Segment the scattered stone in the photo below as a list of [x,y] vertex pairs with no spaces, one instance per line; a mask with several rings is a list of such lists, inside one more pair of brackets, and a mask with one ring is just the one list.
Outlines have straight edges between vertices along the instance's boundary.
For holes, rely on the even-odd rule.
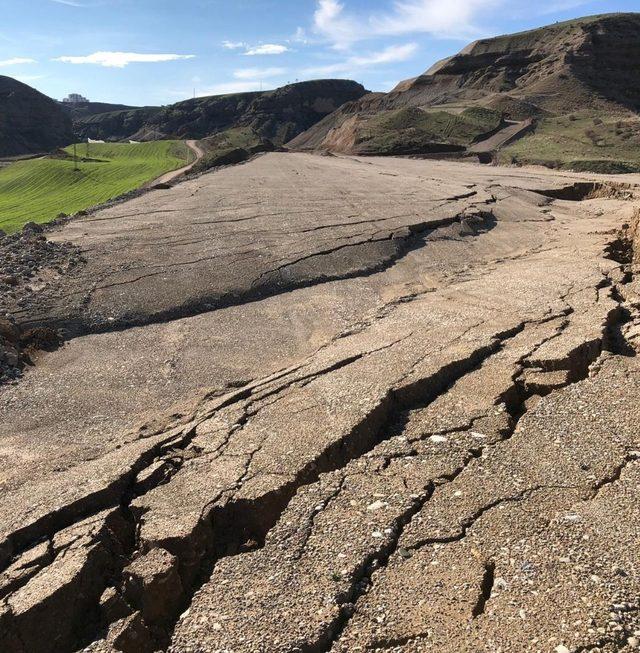
[[108,624],[124,619],[130,615],[132,611],[120,593],[115,588],[111,587],[105,590],[100,600],[100,608],[103,621]]
[[446,437],[439,435],[434,435],[429,438],[431,442],[440,444],[441,443],[445,443],[448,441]]
[[[8,235],[0,234],[0,315],[10,315],[17,310],[22,314],[29,314],[30,310],[38,306],[40,294],[47,284],[78,267],[84,260],[81,255],[79,249],[68,243],[56,243],[48,241],[43,234],[43,226],[30,222],[24,225],[22,231]],[[13,381],[17,377],[27,361],[28,354],[40,349],[51,351],[60,345],[60,336],[52,329],[36,329],[23,334],[17,326],[5,318],[0,323],[0,384]]]
[[153,653],[155,648],[151,634],[145,624],[140,613],[136,613],[112,625],[107,640],[116,650],[125,653]]

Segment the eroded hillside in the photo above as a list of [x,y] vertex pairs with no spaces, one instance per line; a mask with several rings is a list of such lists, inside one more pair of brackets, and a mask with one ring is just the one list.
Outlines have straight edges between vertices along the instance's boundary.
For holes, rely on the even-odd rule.
[[[370,94],[346,105],[292,141],[290,147],[301,150],[321,150],[357,154],[428,154],[465,152],[474,157],[485,154],[506,163],[539,163],[553,167],[616,173],[640,170],[640,159],[635,144],[640,136],[640,125],[638,121],[640,77],[636,63],[640,55],[640,14],[612,14],[574,20],[526,32],[478,41],[469,45],[458,54],[439,62],[418,77],[402,82],[388,94]],[[481,109],[494,112],[502,121],[499,127],[492,124],[466,138],[470,131],[463,125],[452,131],[450,125],[461,120],[465,112]],[[421,119],[406,120],[407,112],[424,114]]]
[[129,109],[78,117],[74,124],[79,136],[109,140],[154,140],[170,138],[202,139],[235,128],[246,128],[260,138],[267,138],[279,146],[304,131],[348,101],[357,100],[365,94],[365,89],[359,84],[346,80],[319,80],[292,84],[273,91],[242,93],[193,99],[160,108]]

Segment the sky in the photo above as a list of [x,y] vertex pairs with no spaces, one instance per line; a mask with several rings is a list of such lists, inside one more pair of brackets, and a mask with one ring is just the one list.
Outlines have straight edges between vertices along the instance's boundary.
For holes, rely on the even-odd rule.
[[197,96],[275,88],[289,82],[326,78],[354,79],[374,91],[389,91],[397,82],[420,74],[441,58],[454,54],[472,40],[531,28],[584,15],[640,10],[639,0],[0,0],[0,74],[14,77],[57,99],[77,92],[95,101],[140,105],[164,105]]

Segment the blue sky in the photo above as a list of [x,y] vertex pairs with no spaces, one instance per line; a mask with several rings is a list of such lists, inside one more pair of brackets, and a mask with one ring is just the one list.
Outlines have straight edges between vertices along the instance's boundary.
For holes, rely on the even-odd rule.
[[640,9],[638,0],[180,0],[0,0],[0,74],[18,78],[57,99],[75,91],[98,101],[145,105],[167,104],[196,95],[274,88],[290,81],[320,78],[352,78],[373,90],[388,90],[400,80],[422,73],[435,61],[456,52],[472,39],[530,28],[582,15]]

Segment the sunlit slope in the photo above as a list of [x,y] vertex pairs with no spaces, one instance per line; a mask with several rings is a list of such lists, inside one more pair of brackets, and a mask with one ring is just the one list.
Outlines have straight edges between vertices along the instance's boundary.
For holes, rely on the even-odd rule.
[[[180,167],[192,159],[193,154],[183,141],[158,141],[138,144],[105,144],[77,145],[77,154],[80,160],[76,171],[73,159],[57,158],[47,158],[18,162],[0,170],[0,228],[7,232],[15,231],[28,221],[43,223],[51,220],[61,213],[70,214],[111,199],[136,188],[166,172]],[[66,148],[67,153],[73,153],[73,146]]]

